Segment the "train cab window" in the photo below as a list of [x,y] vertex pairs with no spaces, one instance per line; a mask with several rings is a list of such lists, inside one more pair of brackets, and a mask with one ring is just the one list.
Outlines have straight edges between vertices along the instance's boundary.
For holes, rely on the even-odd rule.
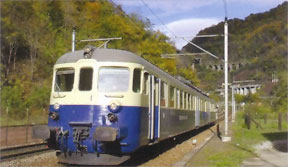
[[80,71],[79,89],[79,90],[84,91],[88,91],[92,89],[93,72],[93,69],[91,68],[82,68]]
[[141,89],[141,69],[134,69],[133,78],[133,91],[136,93],[140,93]]
[[169,107],[174,108],[175,104],[174,106],[175,99],[174,101],[175,97],[175,91],[174,93],[175,89],[173,86],[170,86],[170,90],[169,94],[170,92],[169,101]]
[[129,87],[129,78],[130,72],[128,68],[122,67],[102,67],[99,69],[98,84],[98,90],[101,92],[124,92],[128,91]]
[[144,74],[143,81],[143,94],[148,94],[148,85],[149,87],[148,79],[149,75],[146,71]]
[[55,92],[67,92],[72,91],[74,82],[74,76],[75,72],[74,69],[70,68],[66,68],[64,69],[58,69],[56,72],[55,82],[54,89]]

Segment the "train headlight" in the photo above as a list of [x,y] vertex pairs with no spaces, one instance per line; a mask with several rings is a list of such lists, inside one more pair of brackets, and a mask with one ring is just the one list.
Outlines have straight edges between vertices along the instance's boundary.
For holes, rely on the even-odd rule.
[[60,104],[59,103],[55,103],[53,106],[54,109],[57,110],[60,108]]
[[118,117],[114,114],[110,113],[107,115],[109,121],[114,123],[114,122],[118,121]]
[[108,106],[109,111],[113,112],[114,113],[119,111],[120,106],[119,102],[115,101],[114,101],[110,102],[110,104]]
[[58,120],[59,118],[59,114],[55,112],[50,112],[49,115],[50,118],[54,120]]

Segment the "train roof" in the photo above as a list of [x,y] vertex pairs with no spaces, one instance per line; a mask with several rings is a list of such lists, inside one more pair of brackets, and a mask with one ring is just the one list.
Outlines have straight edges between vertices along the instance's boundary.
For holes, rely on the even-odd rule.
[[[191,90],[191,88],[193,89],[195,93],[200,94],[205,97],[209,97],[203,92],[199,89],[190,84],[186,84],[175,78],[169,74],[165,72],[156,66],[149,62],[143,58],[131,52],[122,50],[114,49],[113,49],[98,48],[94,50],[90,59],[94,59],[98,62],[124,62],[141,64],[142,65],[150,72],[150,71],[154,73],[153,75],[155,75],[159,77],[164,78],[171,84],[171,82],[174,86],[176,85],[179,87],[187,90],[187,89]],[[62,56],[57,60],[56,64],[70,63],[74,63],[81,59],[84,59],[84,50],[78,50],[78,51],[67,53]]]

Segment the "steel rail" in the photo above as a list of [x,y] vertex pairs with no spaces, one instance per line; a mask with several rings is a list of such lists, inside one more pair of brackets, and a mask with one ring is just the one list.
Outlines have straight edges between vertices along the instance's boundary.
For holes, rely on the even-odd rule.
[[11,158],[14,158],[26,155],[31,155],[29,154],[37,153],[50,150],[51,149],[46,146],[48,144],[45,142],[43,143],[39,143],[27,145],[18,146],[14,147],[9,147],[0,149],[0,162],[2,162]]

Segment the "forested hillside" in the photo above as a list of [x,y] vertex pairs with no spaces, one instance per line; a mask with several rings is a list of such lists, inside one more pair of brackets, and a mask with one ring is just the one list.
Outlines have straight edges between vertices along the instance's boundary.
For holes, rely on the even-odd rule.
[[[246,79],[267,80],[271,79],[272,72],[278,73],[286,69],[287,60],[286,62],[287,48],[286,49],[287,36],[287,1],[281,5],[264,13],[252,14],[243,20],[237,19],[228,20],[229,30],[229,63],[240,62],[248,63],[250,70],[257,69],[262,71],[263,73],[259,72],[258,74],[254,73],[245,77],[248,78],[238,78],[241,79]],[[210,51],[223,59],[223,50],[224,46],[223,37],[218,37],[214,38],[196,38],[191,41]],[[205,29],[199,32],[199,35],[204,34],[223,34],[224,23],[222,22],[214,26]],[[182,48],[188,52],[201,52],[200,50],[188,44]],[[237,79],[237,72],[235,76]]]
[[[287,16],[287,7],[288,3],[284,1],[284,3],[266,12],[257,14],[251,14],[243,20],[239,19],[234,19],[228,20],[229,30],[229,63],[239,63],[246,64],[245,66],[237,70],[231,71],[230,76],[230,82],[237,80],[254,80],[258,83],[262,84],[262,90],[259,96],[266,96],[275,97],[275,104],[280,104],[277,107],[284,111],[287,110],[287,51],[287,35],[288,31]],[[211,90],[221,86],[223,82],[223,71],[217,72],[200,66],[197,68],[198,72],[198,77],[201,78],[201,85],[203,85]],[[223,59],[223,50],[224,46],[223,37],[218,37],[214,38],[194,38],[192,42],[208,50]],[[223,34],[224,25],[223,21],[215,26],[209,27],[199,32],[198,35],[209,34]],[[220,62],[208,56],[203,58],[203,63],[220,64],[223,62]],[[188,44],[181,50],[188,52],[201,52],[200,50]],[[274,77],[278,78],[279,82],[272,83],[272,73]]]
[[[49,103],[49,96],[51,88],[52,72],[53,65],[60,56],[71,51],[71,35],[73,26],[76,26],[77,40],[84,39],[114,37],[122,37],[122,40],[116,40],[109,43],[108,47],[131,51],[155,64],[173,75],[181,75],[191,80],[195,85],[207,90],[212,91],[223,82],[223,73],[197,66],[195,70],[191,70],[189,59],[161,59],[160,55],[164,53],[175,53],[176,50],[169,38],[162,33],[153,30],[149,21],[136,14],[127,15],[120,7],[107,0],[98,0],[96,1],[7,1],[1,2],[1,121],[6,119],[6,109],[9,109],[9,116],[11,120],[19,120],[23,119],[28,108],[31,115],[39,115],[43,113],[43,109],[47,110]],[[278,100],[279,104],[285,103],[287,84],[287,50],[286,46],[287,22],[287,2],[265,13],[249,15],[245,20],[235,19],[229,20],[229,61],[249,63],[246,67],[232,73],[235,80],[248,79],[253,79],[264,82],[270,81],[272,72],[277,74],[280,80],[279,84],[270,85],[273,89],[271,95],[281,96],[282,101]],[[201,38],[193,39],[193,42],[223,58],[223,40],[221,36],[217,38]],[[223,33],[223,22],[199,32],[199,34],[215,34]],[[77,43],[76,50],[81,49],[87,44],[97,46],[102,43]],[[198,52],[198,50],[187,44],[183,49],[189,52]]]
[[[113,41],[109,43],[108,47],[131,51],[147,59],[173,75],[177,73],[174,60],[165,60],[160,58],[161,53],[175,53],[175,48],[170,42],[168,38],[160,32],[156,32],[151,29],[149,20],[146,20],[135,14],[126,15],[120,7],[106,0],[98,1],[33,1],[7,1],[1,2],[1,106],[1,120],[5,119],[5,112],[8,107],[9,115],[15,119],[23,119],[26,113],[26,108],[29,109],[30,114],[35,115],[48,107],[53,65],[58,58],[66,52],[71,51],[71,41],[72,27],[76,25],[77,33],[76,39],[115,37],[122,37],[122,40]],[[87,44],[97,46],[101,43],[81,43],[76,45],[76,50],[81,49]]]

